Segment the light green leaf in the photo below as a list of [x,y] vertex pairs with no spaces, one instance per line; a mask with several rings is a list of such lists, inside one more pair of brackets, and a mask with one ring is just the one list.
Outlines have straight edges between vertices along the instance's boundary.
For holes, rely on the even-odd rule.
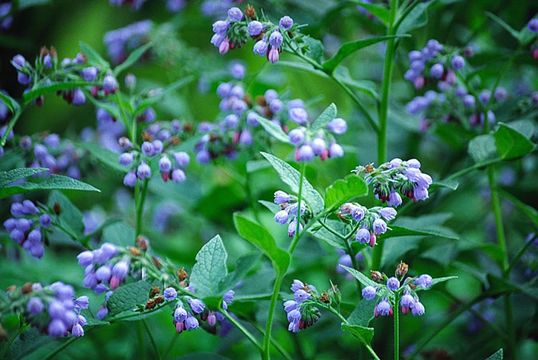
[[114,75],[117,76],[122,72],[124,71],[136,63],[136,62],[154,45],[150,42],[136,49],[130,54],[126,60],[116,67],[113,71]]
[[104,241],[113,243],[122,246],[127,246],[132,245],[135,239],[135,229],[130,225],[125,222],[121,221],[120,222],[116,222],[104,228],[102,236]]
[[109,316],[113,316],[126,311],[132,311],[139,305],[145,305],[149,297],[149,293],[153,285],[143,280],[126,284],[116,289],[111,296],[107,303],[107,307],[109,311]]
[[[334,247],[346,250],[347,247],[343,239],[320,225],[316,227],[312,226],[308,231],[311,235],[320,240],[321,240]],[[335,232],[339,234],[343,237],[347,235],[346,232],[346,226],[342,222],[334,220],[326,220],[325,224]]]
[[190,283],[195,287],[197,295],[204,297],[214,296],[220,294],[220,284],[226,277],[228,272],[227,271],[226,261],[228,256],[221,239],[219,235],[217,235],[203,246],[196,256],[196,262],[192,269],[190,279]]
[[347,271],[363,285],[366,286],[371,286],[375,287],[378,285],[375,282],[360,272],[352,268],[342,265],[339,266],[341,267]]
[[290,143],[288,136],[282,129],[280,126],[271,121],[260,116],[258,116],[257,120],[264,129],[272,136],[279,141],[286,143]]
[[226,291],[236,286],[258,262],[261,256],[259,253],[253,253],[242,256],[236,260],[236,265],[234,271],[228,274],[226,278],[222,280],[221,287],[222,291]]
[[60,175],[48,175],[50,176],[39,178],[34,178],[28,179],[28,181],[24,183],[11,186],[7,186],[0,189],[0,199],[16,194],[19,194],[37,190],[52,190],[56,189],[67,190],[90,191],[101,192],[98,189],[88,184],[66,176]]
[[358,325],[351,325],[343,323],[342,324],[342,330],[350,334],[359,339],[362,343],[370,345],[374,335],[374,328],[367,327]]
[[468,148],[468,152],[473,159],[476,163],[485,161],[491,159],[495,157],[497,152],[494,137],[489,134],[485,134],[476,137],[469,142]]
[[48,170],[47,168],[17,168],[12,170],[4,171],[0,171],[0,188],[13,182],[17,180],[24,179],[24,178],[38,174]]
[[102,58],[100,54],[88,44],[84,42],[81,41],[79,44],[81,50],[87,59],[89,64],[91,65],[95,65],[106,70],[110,68],[110,64],[103,58]]
[[384,6],[380,4],[373,4],[365,2],[361,0],[357,1],[353,1],[354,4],[365,9],[369,12],[375,16],[385,25],[387,25],[389,21],[389,9],[388,9]]
[[459,185],[459,184],[456,180],[452,180],[450,179],[448,180],[443,180],[435,181],[430,187],[430,189],[443,188],[447,188],[454,191],[458,189]]
[[[294,193],[298,193],[301,174],[286,162],[268,153],[260,152],[269,162],[278,173],[282,181],[289,185]],[[315,214],[316,214],[322,211],[324,206],[323,198],[321,196],[305,178],[303,184],[303,197],[305,201],[311,208]]]
[[363,178],[355,175],[349,175],[342,179],[338,179],[329,186],[327,188],[325,192],[325,205],[326,209],[333,209],[354,198],[364,196],[368,194],[368,187]]
[[288,268],[290,261],[290,257],[288,253],[278,247],[273,237],[264,227],[253,221],[238,213],[234,213],[234,221],[235,227],[239,235],[254,245],[259,249],[271,260],[276,271],[280,274],[285,273]]
[[428,21],[427,8],[436,1],[430,1],[428,2],[420,3],[412,10],[403,17],[398,19],[395,27],[395,31],[400,34],[408,33],[414,30],[422,27],[426,25]]
[[0,91],[0,102],[3,102],[8,108],[12,114],[16,113],[16,112],[20,111],[20,106],[18,102],[13,98],[6,94]]
[[365,299],[361,299],[359,303],[354,310],[347,319],[349,324],[352,325],[368,326],[370,322],[374,317],[374,309],[377,301],[370,301]]
[[318,63],[321,63],[324,51],[323,45],[321,41],[317,39],[313,38],[309,36],[305,36],[307,37],[304,37],[304,41],[307,46],[306,56],[307,56],[313,60]]
[[509,125],[504,123],[499,123],[494,135],[494,139],[498,154],[504,159],[511,159],[523,156],[531,152],[536,146],[523,134]]
[[311,131],[315,132],[326,127],[329,122],[335,118],[336,118],[337,114],[337,108],[335,104],[331,103],[312,123],[310,127]]
[[436,225],[430,225],[420,226],[416,228],[411,228],[403,226],[391,225],[390,227],[390,231],[383,235],[383,238],[389,238],[407,236],[430,236],[446,238],[455,240],[459,240],[459,236],[451,230],[445,227]]

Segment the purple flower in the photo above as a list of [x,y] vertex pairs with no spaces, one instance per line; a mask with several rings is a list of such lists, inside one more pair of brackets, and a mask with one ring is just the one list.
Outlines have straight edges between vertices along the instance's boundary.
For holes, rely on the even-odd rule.
[[174,312],[174,317],[175,321],[180,322],[185,321],[188,315],[187,311],[182,307],[177,307]]
[[457,56],[452,57],[451,62],[452,66],[455,70],[459,70],[463,68],[465,64],[465,62],[463,57],[459,55],[455,55]]
[[399,289],[400,285],[400,281],[395,277],[392,277],[387,280],[387,286],[391,291],[395,291]]
[[305,135],[304,129],[300,128],[296,128],[296,129],[291,130],[288,134],[289,141],[293,144],[295,145],[299,145],[300,144],[304,141]]
[[178,183],[182,182],[186,180],[186,176],[183,170],[179,169],[174,169],[172,172],[171,177],[173,182]]
[[129,268],[129,264],[125,261],[119,261],[113,266],[112,271],[112,276],[117,278],[121,281],[125,278],[128,272]]
[[90,66],[92,67],[88,67],[81,70],[81,75],[84,80],[90,82],[94,81],[97,77],[98,73],[98,69],[96,67]]
[[79,308],[77,309],[87,309],[89,306],[89,300],[88,296],[81,296],[75,299],[75,306]]
[[261,22],[254,20],[256,21],[251,21],[248,25],[248,32],[250,36],[254,37],[260,35],[263,30],[263,25]]
[[83,328],[80,324],[76,323],[77,324],[74,324],[71,330],[71,334],[75,337],[80,337],[84,336],[84,332]]
[[358,222],[362,221],[364,218],[366,209],[362,206],[358,205],[359,206],[352,206],[351,211],[350,213],[353,219]]
[[25,59],[22,55],[18,54],[14,56],[11,61],[12,65],[18,69],[23,68],[25,67],[27,63]]
[[166,301],[172,301],[176,299],[177,297],[177,292],[174,288],[170,287],[169,287],[164,290],[163,294]]
[[412,304],[411,309],[413,316],[420,316],[424,314],[425,313],[425,309],[423,305],[423,304],[418,301],[416,301]]
[[358,230],[355,237],[356,241],[357,241],[362,244],[368,244],[370,240],[370,233],[367,229],[363,228],[362,228]]
[[282,34],[278,31],[273,31],[270,36],[269,39],[269,43],[272,47],[273,48],[280,48],[283,42],[283,38]]
[[298,304],[293,300],[288,300],[284,302],[283,307],[284,305],[284,310],[288,313],[293,310],[297,308]]
[[305,284],[301,281],[296,279],[294,279],[292,283],[291,288],[290,288],[293,293],[297,292],[297,291],[305,288]]
[[137,169],[136,174],[139,179],[142,180],[146,179],[151,177],[151,169],[145,162],[141,162]]
[[311,145],[315,155],[319,156],[323,154],[327,149],[327,148],[326,144],[324,140],[320,138],[316,138],[312,141]]
[[84,267],[89,265],[92,263],[93,259],[93,253],[90,251],[82,251],[77,257],[78,263],[82,266]]
[[306,162],[311,161],[314,157],[314,151],[312,147],[308,144],[305,144],[300,147],[297,151],[296,159],[299,161],[302,161]]
[[67,330],[63,322],[59,319],[53,319],[49,324],[47,330],[48,335],[55,337],[59,337],[64,336]]
[[330,131],[335,134],[339,135],[344,134],[347,130],[347,124],[345,120],[341,118],[335,118],[328,123],[327,128]]
[[229,24],[227,21],[219,20],[215,22],[214,22],[212,26],[213,33],[220,34],[226,33],[227,30],[229,26]]
[[122,153],[119,158],[119,163],[124,166],[128,166],[131,165],[134,159],[134,155],[131,153]]
[[376,294],[376,288],[372,286],[367,286],[362,289],[362,297],[367,300],[371,300],[375,298]]
[[289,202],[291,198],[290,195],[282,191],[279,190],[274,193],[274,203],[278,205]]
[[281,210],[276,213],[274,217],[275,221],[280,224],[286,224],[289,219],[289,215],[287,211],[285,210]]
[[197,299],[189,299],[188,301],[191,308],[194,313],[199,314],[203,312],[205,308],[205,305],[201,300]]
[[294,23],[292,18],[288,16],[285,16],[280,19],[279,24],[280,27],[285,30],[290,30]]
[[530,31],[535,33],[538,32],[538,18],[532,18],[528,23],[528,28]]
[[443,65],[439,63],[437,63],[432,66],[430,70],[430,75],[434,78],[439,79],[443,76],[444,70]]
[[199,324],[198,320],[194,317],[192,316],[188,316],[185,321],[185,326],[186,330],[192,330],[198,328]]
[[109,266],[105,265],[100,267],[96,270],[96,271],[95,275],[97,279],[98,280],[104,282],[108,282],[111,276],[111,269]]
[[381,219],[376,219],[373,223],[373,229],[375,234],[377,235],[385,233],[387,230],[387,226],[385,222]]
[[397,213],[395,209],[391,207],[385,207],[380,210],[379,213],[384,219],[388,221],[392,220],[396,217]]
[[269,61],[272,63],[275,63],[279,61],[279,52],[277,48],[271,48],[269,51],[268,56],[267,56]]
[[414,305],[415,301],[415,299],[409,294],[405,294],[401,297],[400,302],[400,307],[403,313],[406,314],[408,313],[410,308]]
[[253,48],[254,55],[255,54],[260,56],[264,56],[267,54],[269,45],[268,44],[265,40],[260,40],[256,42]]
[[166,155],[162,157],[161,158],[159,161],[159,168],[160,172],[164,172],[166,173],[170,171],[172,167],[172,164],[169,158]]
[[331,144],[329,148],[329,156],[332,158],[338,158],[343,156],[344,155],[344,151],[341,145],[338,144],[334,142],[334,143]]
[[300,125],[306,125],[308,121],[308,114],[306,110],[304,108],[300,107],[293,107],[288,110],[288,115],[291,120]]
[[302,289],[300,289],[294,292],[294,298],[297,303],[301,303],[310,298],[311,296],[312,295]]
[[468,94],[463,97],[463,103],[466,108],[474,108],[475,104],[475,99],[473,95]]
[[494,93],[494,97],[496,101],[501,102],[507,99],[507,92],[505,88],[501,87],[497,87]]
[[33,315],[36,315],[40,313],[44,310],[44,305],[41,299],[39,298],[33,297],[28,301],[26,309],[29,313]]
[[229,305],[231,304],[235,295],[235,292],[233,290],[229,290],[224,294],[223,298],[223,302]]
[[108,94],[115,93],[118,89],[118,85],[119,87],[117,80],[111,75],[106,75],[103,81],[103,87],[104,91]]
[[424,289],[427,289],[431,287],[432,285],[432,278],[430,275],[424,274],[423,274],[414,280],[415,285]]
[[136,185],[137,177],[135,173],[134,172],[130,172],[125,175],[123,180],[123,184],[128,187],[133,187]]
[[49,227],[52,221],[51,216],[47,214],[43,214],[42,216],[41,214],[39,221],[40,219],[40,224],[44,227]]
[[376,317],[381,316],[386,316],[390,315],[392,309],[390,303],[385,299],[383,299],[377,304],[374,310],[374,313]]
[[233,7],[229,9],[227,13],[229,18],[231,22],[237,22],[241,21],[243,17],[243,13],[242,12],[239,8],[235,7]]
[[108,314],[108,308],[104,305],[100,307],[96,315],[97,319],[101,320],[105,318]]
[[183,167],[183,168],[188,166],[190,162],[190,156],[185,152],[177,152],[173,154],[173,155],[176,162],[179,167]]

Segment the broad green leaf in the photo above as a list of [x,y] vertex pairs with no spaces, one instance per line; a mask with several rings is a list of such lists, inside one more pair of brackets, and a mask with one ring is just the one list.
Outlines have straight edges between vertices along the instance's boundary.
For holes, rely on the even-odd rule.
[[126,284],[116,289],[111,296],[107,303],[107,307],[109,311],[109,316],[113,316],[126,311],[132,311],[139,305],[143,305],[147,302],[152,285],[148,282],[143,280]]
[[175,82],[169,85],[164,88],[157,90],[155,95],[147,98],[143,100],[138,104],[136,108],[135,115],[137,115],[141,113],[145,110],[163,99],[166,95],[171,93],[185,86],[194,80],[194,76],[188,76]]
[[246,163],[247,172],[249,173],[258,172],[256,171],[267,169],[271,167],[272,166],[266,162],[268,161],[262,160],[251,160]]
[[114,75],[117,76],[122,72],[124,71],[136,63],[136,62],[154,45],[150,42],[136,49],[130,54],[126,60],[116,67],[113,71]]
[[427,8],[436,1],[433,1],[426,2],[420,3],[410,12],[406,14],[404,18],[399,18],[395,27],[395,31],[399,34],[403,34],[408,33],[414,30],[422,27],[426,25],[428,21]]
[[486,359],[484,360],[503,360],[503,350],[502,348],[500,349]]
[[469,142],[468,148],[468,152],[473,159],[476,163],[485,161],[491,159],[495,157],[497,151],[496,149],[495,140],[493,136],[489,134],[485,134],[476,137]]
[[504,159],[511,159],[523,156],[532,151],[535,147],[533,143],[523,134],[509,125],[504,123],[500,123],[494,134],[494,139],[498,154]]
[[[301,174],[286,162],[268,153],[260,152],[269,162],[278,173],[282,181],[289,185],[294,193],[298,194]],[[322,211],[324,207],[323,199],[321,196],[305,178],[303,182],[303,198],[313,211],[316,214]]]
[[280,206],[272,202],[267,201],[263,200],[259,200],[258,202],[269,210],[274,214],[279,211],[281,210]]
[[260,116],[257,117],[258,121],[263,128],[272,136],[277,140],[286,143],[290,143],[288,136],[282,129],[280,126],[271,121]]
[[67,229],[75,235],[79,236],[83,233],[84,227],[83,220],[83,216],[79,209],[63,194],[59,191],[54,191],[50,193],[47,203],[47,205],[51,208],[57,207],[60,211],[58,217],[59,220],[62,226]]
[[325,192],[325,205],[326,209],[333,209],[354,198],[364,196],[368,194],[368,187],[363,178],[355,175],[349,175],[342,179],[338,179],[329,186],[327,188]]
[[124,246],[128,246],[133,244],[135,240],[135,229],[130,225],[122,221],[116,222],[104,228],[103,232],[102,237],[104,241],[113,243],[119,245]]
[[358,271],[352,268],[342,265],[339,266],[341,267],[347,271],[363,285],[366,286],[371,286],[376,287],[378,283],[376,283],[365,275]]
[[[451,280],[457,279],[459,277],[455,276],[450,276],[446,277],[436,278],[432,279],[432,287],[440,283],[445,282]],[[422,288],[418,287],[414,290],[417,291],[427,290]]]
[[[9,352],[5,354],[7,359],[26,359],[41,348],[48,345],[55,341],[54,339],[47,335],[42,333],[37,329],[33,327],[29,327],[26,331],[24,331],[18,335],[10,346]],[[3,347],[8,344],[3,343]]]
[[313,60],[318,63],[321,63],[322,61],[324,50],[322,42],[317,39],[313,38],[309,36],[307,36],[303,39],[307,46],[306,56],[307,56]]
[[378,18],[383,24],[387,25],[389,21],[389,9],[388,9],[384,6],[380,4],[373,4],[365,2],[361,0],[357,0],[359,1],[353,1],[354,4],[365,9],[372,14]]
[[376,303],[375,299],[370,301],[365,299],[361,299],[356,307],[347,319],[349,324],[352,325],[368,326],[370,322],[374,317],[374,310]]
[[222,280],[221,287],[221,291],[226,291],[230,289],[235,287],[259,261],[261,255],[258,253],[251,253],[253,254],[248,254],[241,257],[236,261],[236,265],[234,271],[228,274],[226,278]]
[[391,36],[385,35],[387,36],[378,36],[354,41],[343,44],[333,56],[322,64],[325,70],[331,72],[346,58],[351,55],[355,52],[359,50],[374,44],[397,37],[402,35],[395,35]]
[[67,190],[90,191],[101,192],[98,189],[88,184],[66,176],[60,175],[51,175],[41,178],[34,178],[28,179],[28,181],[24,183],[11,186],[7,186],[0,189],[0,199],[16,194],[19,194],[37,190],[52,190],[56,189]]
[[84,42],[80,42],[79,45],[82,52],[86,57],[88,61],[88,63],[92,65],[96,65],[101,68],[108,69],[110,68],[110,64],[103,58],[102,58],[100,54],[88,44]]
[[342,323],[342,330],[350,334],[359,339],[362,343],[370,345],[374,335],[374,328],[357,325],[353,325]]
[[101,146],[97,144],[91,143],[77,143],[77,147],[87,150],[90,154],[102,163],[113,169],[124,173],[128,172],[129,168],[119,164],[119,154],[106,149]]
[[324,128],[332,120],[337,117],[337,108],[335,104],[331,103],[312,123],[310,127],[310,129],[314,132]]
[[529,205],[526,204],[511,194],[505,191],[501,190],[500,189],[501,196],[508,200],[509,201],[513,204],[532,221],[535,226],[538,227],[538,211],[534,208]]
[[46,83],[40,83],[35,86],[29,91],[23,94],[24,103],[28,103],[42,95],[54,94],[58,91],[65,90],[70,90],[95,85],[94,83],[85,81],[77,80],[71,81],[65,81]]
[[285,273],[288,268],[290,261],[290,257],[288,253],[278,247],[273,237],[264,227],[253,221],[238,213],[234,213],[234,221],[235,227],[239,235],[254,245],[259,249],[271,260],[276,271],[280,274]]
[[196,255],[196,262],[192,269],[190,278],[190,282],[196,290],[196,294],[202,297],[206,297],[218,295],[220,294],[220,284],[226,277],[228,272],[227,271],[226,261],[228,256],[221,239],[219,235],[217,235],[212,239],[206,243]]
[[4,171],[0,172],[0,188],[13,182],[28,177],[41,173],[48,170],[47,168],[17,168],[12,170]]

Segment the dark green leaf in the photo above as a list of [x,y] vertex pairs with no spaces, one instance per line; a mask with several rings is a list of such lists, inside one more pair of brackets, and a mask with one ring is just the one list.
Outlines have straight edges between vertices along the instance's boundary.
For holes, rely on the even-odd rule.
[[50,193],[47,203],[47,205],[51,208],[55,207],[56,204],[59,205],[60,212],[58,216],[61,225],[75,235],[79,236],[83,233],[84,227],[82,214],[78,208],[63,194],[59,191],[54,191]]
[[41,178],[32,178],[27,182],[20,184],[11,186],[7,186],[0,189],[0,199],[16,194],[24,193],[37,190],[52,190],[56,189],[67,190],[90,191],[101,192],[98,189],[90,185],[75,179],[61,175],[51,175]]
[[227,253],[219,235],[217,235],[203,246],[196,256],[196,262],[192,270],[190,278],[190,283],[195,287],[197,295],[204,297],[214,296],[220,294],[220,284],[227,275],[227,268],[226,264],[227,258]]
[[248,254],[241,257],[237,260],[236,265],[234,271],[228,274],[226,278],[222,281],[221,286],[222,291],[226,291],[236,286],[258,262],[261,255],[257,253]]
[[533,150],[535,146],[526,136],[508,124],[500,123],[494,134],[495,144],[499,155],[504,159],[511,159],[523,156],[527,154]]
[[0,98],[12,113],[11,119],[10,119],[6,129],[5,129],[3,134],[0,140],[0,146],[4,146],[8,137],[17,121],[22,111],[20,106],[18,102],[9,96],[0,91]]
[[341,267],[347,271],[363,285],[366,286],[371,286],[376,287],[377,285],[376,283],[365,275],[358,271],[352,268],[347,267],[343,265],[339,265]]
[[430,225],[420,226],[416,228],[411,228],[403,226],[393,225],[389,227],[391,230],[386,233],[382,238],[389,238],[407,236],[430,236],[446,238],[455,240],[459,240],[459,236],[450,229],[442,226],[434,225]]
[[534,208],[526,204],[511,194],[507,192],[501,190],[500,192],[502,197],[503,197],[509,201],[513,204],[531,220],[535,226],[536,227],[538,227],[538,211]]
[[138,48],[131,53],[126,60],[116,67],[113,71],[114,75],[117,76],[122,72],[124,71],[133,65],[151,48],[153,44],[152,43],[148,43]]
[[126,311],[134,310],[139,305],[145,305],[145,304],[149,298],[149,293],[153,285],[145,281],[141,280],[136,282],[126,284],[116,289],[106,304],[109,311],[109,316],[113,316]]
[[503,350],[502,348],[500,349],[486,359],[484,360],[503,360]]
[[362,343],[370,345],[374,335],[374,330],[373,328],[357,325],[351,325],[343,323],[342,324],[342,330],[349,333],[350,334],[359,339]]
[[286,143],[290,143],[289,140],[288,135],[284,132],[280,126],[271,121],[260,116],[257,117],[258,121],[263,128],[272,136],[277,140]]
[[3,102],[8,108],[12,114],[16,113],[16,112],[20,111],[20,106],[17,101],[8,95],[0,91],[0,102]]
[[358,1],[353,1],[354,4],[365,9],[369,12],[375,16],[385,25],[387,25],[389,21],[389,9],[388,9],[384,6],[380,4],[374,4],[368,3],[360,0]]
[[94,157],[102,163],[113,169],[124,173],[128,172],[129,168],[119,164],[119,155],[116,153],[106,149],[101,146],[97,144],[91,143],[77,143],[77,146],[88,151],[90,155]]
[[348,175],[343,179],[339,179],[332,183],[325,191],[325,205],[326,209],[332,209],[339,206],[345,202],[358,197],[364,196],[368,194],[368,187],[363,178],[355,175]]
[[80,42],[79,45],[82,52],[84,54],[87,59],[89,64],[91,65],[95,65],[106,70],[110,68],[110,64],[103,58],[102,58],[100,54],[88,44],[84,42]]
[[284,274],[288,268],[290,261],[290,257],[288,253],[278,247],[273,237],[264,227],[240,214],[235,212],[234,217],[234,221],[235,227],[239,235],[254,245],[264,253],[273,263],[273,265],[278,274]]
[[471,156],[475,162],[482,162],[486,160],[494,158],[497,152],[495,144],[495,138],[491,135],[487,134],[485,135],[481,135],[476,137],[469,142],[468,152]]
[[[284,161],[268,153],[260,152],[269,162],[278,173],[282,181],[289,185],[294,193],[298,193],[301,174],[287,163]],[[315,214],[316,214],[322,211],[324,206],[323,198],[321,196],[305,178],[303,184],[303,197],[306,202],[312,209]]]
[[17,168],[12,170],[4,171],[0,172],[0,188],[13,182],[17,180],[24,179],[24,178],[38,174],[48,170],[47,168]]
[[370,301],[365,299],[361,299],[359,303],[347,319],[349,324],[352,325],[368,326],[370,322],[374,317],[374,310],[376,303],[374,300]]
[[337,114],[337,108],[335,104],[331,103],[312,123],[310,127],[311,131],[315,132],[326,127],[329,122],[335,118],[336,118]]
[[343,44],[333,56],[329,59],[323,63],[323,68],[328,71],[331,72],[346,58],[351,55],[355,52],[359,50],[374,44],[404,35],[387,36],[380,36],[363,39],[350,42]]
[[503,28],[509,33],[517,40],[520,41],[520,32],[514,29],[503,20],[494,14],[490,12],[486,12],[486,15],[493,20]]

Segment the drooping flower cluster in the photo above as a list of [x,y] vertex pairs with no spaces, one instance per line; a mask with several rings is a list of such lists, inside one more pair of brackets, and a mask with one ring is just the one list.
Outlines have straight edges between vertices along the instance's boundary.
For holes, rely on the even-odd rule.
[[[131,51],[145,44],[149,41],[149,36],[154,24],[149,20],[144,20],[136,22],[124,27],[107,32],[104,37],[104,43],[107,49],[108,54],[114,64],[118,64],[124,61],[130,52]],[[136,1],[141,5],[142,1]]]
[[51,226],[52,220],[51,216],[41,209],[36,206],[31,200],[24,200],[21,202],[15,202],[11,204],[11,214],[13,217],[6,220],[3,224],[11,239],[21,246],[33,257],[40,258],[44,255],[44,239],[47,229]]
[[288,331],[296,333],[313,325],[318,321],[321,315],[320,311],[315,305],[317,301],[321,301],[325,302],[329,301],[329,294],[322,293],[323,299],[320,298],[315,287],[311,285],[308,285],[299,280],[294,280],[291,286],[291,290],[293,293],[293,300],[286,300],[283,305],[289,322]]
[[372,247],[376,245],[377,236],[384,234],[388,230],[387,221],[391,221],[395,218],[397,213],[395,209],[391,207],[374,207],[369,209],[357,203],[345,203],[340,207],[338,217],[343,220],[355,224],[355,227],[358,229],[355,236],[355,240],[362,244],[367,244]]
[[190,161],[190,157],[185,151],[175,151],[173,147],[179,143],[183,128],[177,119],[169,123],[157,123],[149,125],[144,132],[143,138],[147,140],[143,142],[139,149],[134,148],[131,142],[125,138],[120,138],[120,145],[126,152],[122,153],[119,158],[119,163],[124,166],[130,168],[129,172],[125,176],[123,182],[125,186],[134,187],[138,181],[143,181],[148,179],[152,176],[151,166],[151,162],[158,159],[158,165],[161,178],[166,182],[170,180],[176,183],[183,182],[186,178],[184,170],[188,165]]
[[419,161],[415,159],[411,159],[407,161],[403,161],[399,158],[395,158],[389,162],[382,164],[377,168],[370,164],[366,166],[358,166],[355,170],[356,174],[364,177],[367,183],[373,186],[376,198],[392,207],[397,207],[402,204],[402,196],[405,196],[414,201],[421,201],[428,198],[428,189],[432,182],[432,178],[420,170],[421,165]]
[[247,6],[244,14],[238,7],[233,7],[228,10],[226,19],[216,21],[213,25],[213,30],[214,34],[210,42],[219,49],[220,54],[225,54],[231,49],[242,47],[250,38],[256,41],[253,48],[253,52],[257,55],[266,57],[272,63],[278,62],[284,45],[292,42],[297,43],[296,47],[301,43],[302,37],[297,26],[291,17],[285,16],[280,19],[278,24],[273,23],[264,17],[259,17],[252,6]]
[[60,282],[56,282],[48,286],[44,287],[39,283],[27,283],[20,287],[12,286],[8,288],[6,295],[10,302],[16,305],[9,308],[15,313],[23,315],[25,320],[32,326],[49,335],[55,337],[71,336],[80,337],[84,335],[84,327],[87,322],[81,311],[88,308],[89,300],[87,296],[81,296],[76,299],[73,287]]
[[[280,206],[281,210],[276,213],[274,217],[276,222],[283,225],[288,223],[288,236],[292,238],[296,235],[297,227],[298,227],[300,233],[303,228],[303,222],[306,222],[305,216],[309,212],[303,200],[301,204],[300,214],[298,214],[298,203],[296,197],[279,190],[274,193],[274,203]],[[297,215],[299,215],[299,219],[297,219]]]
[[372,271],[371,276],[373,281],[362,289],[362,297],[368,301],[380,298],[374,310],[375,317],[384,316],[392,316],[394,311],[394,304],[396,299],[400,299],[398,305],[400,310],[404,315],[411,312],[415,316],[422,316],[425,312],[424,306],[420,301],[416,291],[429,289],[432,285],[432,277],[426,274],[415,277],[405,277],[408,271],[408,265],[402,262],[398,266],[393,277],[389,277],[376,271]]

